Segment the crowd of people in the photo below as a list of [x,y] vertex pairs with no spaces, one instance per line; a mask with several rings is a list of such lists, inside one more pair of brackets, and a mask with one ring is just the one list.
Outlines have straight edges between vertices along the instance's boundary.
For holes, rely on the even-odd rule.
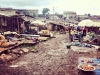
[[[78,41],[78,42],[82,43],[83,42],[83,38],[87,36],[89,36],[91,41],[92,40],[95,38],[96,38],[97,29],[96,28],[86,27],[78,27],[80,26],[74,27],[70,26],[69,29],[69,33],[70,37],[69,37],[71,42],[72,42],[77,39]],[[96,39],[93,41],[97,42],[99,40]]]
[[78,26],[76,30],[74,27],[69,27],[69,29],[70,41],[72,42],[77,38],[80,43],[82,40],[82,36],[83,38],[82,33],[82,32]]

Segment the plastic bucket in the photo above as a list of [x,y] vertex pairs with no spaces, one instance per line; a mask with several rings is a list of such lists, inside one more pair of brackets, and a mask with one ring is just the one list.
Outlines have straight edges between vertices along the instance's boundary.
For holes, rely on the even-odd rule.
[[71,49],[71,46],[69,45],[65,46],[68,48],[66,49]]

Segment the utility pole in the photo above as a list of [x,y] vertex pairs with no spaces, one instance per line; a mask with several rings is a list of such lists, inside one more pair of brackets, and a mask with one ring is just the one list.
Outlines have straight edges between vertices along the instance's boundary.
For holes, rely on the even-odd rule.
[[53,15],[54,13],[54,6],[53,8]]
[[[54,6],[53,8],[53,16],[54,14]],[[53,17],[53,22],[54,20],[54,15]]]
[[0,11],[1,9],[1,4],[0,6]]

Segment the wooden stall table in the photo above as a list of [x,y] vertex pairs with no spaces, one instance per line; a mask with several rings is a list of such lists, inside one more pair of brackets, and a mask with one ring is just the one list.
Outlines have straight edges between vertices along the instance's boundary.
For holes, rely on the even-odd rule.
[[20,36],[24,38],[29,37],[31,37],[32,40],[32,37],[39,37],[41,35],[37,35],[27,34],[20,34]]

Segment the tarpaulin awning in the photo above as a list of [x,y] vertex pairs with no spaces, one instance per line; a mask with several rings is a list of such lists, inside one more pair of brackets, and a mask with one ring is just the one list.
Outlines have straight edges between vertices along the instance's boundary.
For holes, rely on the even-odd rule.
[[40,21],[36,20],[38,21],[34,21],[30,23],[33,24],[35,26],[44,26],[46,24],[44,22]]
[[94,27],[100,27],[100,22],[94,22]]
[[17,15],[19,15],[14,12],[16,11],[0,11],[0,15],[9,17]]

